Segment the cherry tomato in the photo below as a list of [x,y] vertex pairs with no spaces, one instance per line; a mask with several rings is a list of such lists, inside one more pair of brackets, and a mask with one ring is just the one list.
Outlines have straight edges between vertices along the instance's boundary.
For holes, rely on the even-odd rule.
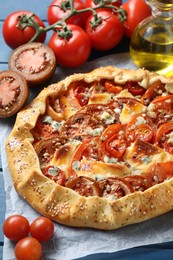
[[104,157],[107,156],[110,158],[116,158],[120,159],[124,152],[125,152],[127,145],[126,143],[125,132],[126,125],[120,124],[114,124],[109,126],[108,126],[102,134],[99,141],[98,153],[101,159],[104,161]]
[[48,167],[44,169],[43,174],[54,181],[60,185],[62,185],[62,187],[65,183],[66,179],[65,172],[56,166],[53,166],[52,165],[48,166]]
[[67,39],[60,36],[58,36],[58,32],[54,33],[50,39],[48,46],[54,51],[57,61],[57,63],[61,65],[63,67],[67,67],[71,68],[80,66],[84,63],[86,62],[89,57],[91,50],[91,45],[90,40],[88,36],[85,31],[81,28],[79,26],[70,24],[67,27],[71,34],[71,36]]
[[[26,20],[29,15],[30,17],[31,13],[32,12],[30,12],[22,10],[20,11],[14,12],[10,14],[7,17],[4,22],[2,30],[3,36],[5,41],[7,45],[13,49],[17,48],[19,46],[24,44],[28,42],[32,39],[35,34],[36,30],[33,27],[29,26],[26,27],[22,29],[22,24],[20,24],[20,21],[21,19]],[[36,15],[33,16],[33,17],[36,23],[40,26],[44,28],[45,26],[41,19]],[[44,42],[46,37],[46,33],[44,33],[40,35],[40,36],[36,41],[40,42]]]
[[13,51],[10,56],[8,64],[10,69],[21,73],[25,78],[31,86],[35,86],[47,83],[50,78],[52,77],[54,72],[56,68],[56,58],[52,50],[46,45],[41,43],[36,42],[24,44],[13,50]]
[[23,238],[28,236],[30,230],[30,226],[29,222],[24,216],[20,215],[13,215],[9,217],[4,221],[3,228],[3,232],[5,236],[9,239],[13,241],[18,241]]
[[54,225],[52,221],[46,217],[42,217],[44,216],[36,218],[31,224],[30,229],[31,236],[35,238],[40,242],[45,242],[49,240],[53,237],[54,231]]
[[[68,0],[53,0],[49,6],[48,8],[47,15],[48,23],[51,25],[67,17],[70,13],[71,6],[71,2]],[[87,16],[88,16],[87,12],[82,12],[84,13],[74,15],[67,20],[66,22],[69,24],[75,24],[81,27],[84,27],[85,21]],[[76,10],[80,10],[86,8],[84,1],[80,0],[74,0],[73,3],[74,7]]]
[[79,193],[80,195],[88,197],[89,196],[102,196],[102,192],[98,184],[94,179],[87,177],[83,176],[79,176],[79,177],[70,180],[66,183],[66,187],[70,188]]
[[39,241],[36,239],[32,237],[25,237],[18,242],[15,247],[15,252],[16,260],[40,260],[42,255],[42,247]]
[[163,91],[164,93],[166,89],[165,88],[165,84],[164,84],[159,80],[151,84],[141,98],[141,102],[145,105],[147,106],[148,105],[153,101],[153,99],[157,97],[158,96],[162,95]]
[[0,118],[10,117],[20,110],[23,106],[27,100],[29,95],[29,90],[27,82],[24,77],[20,74],[14,71],[9,70],[5,70],[5,71],[0,72]]
[[111,177],[101,180],[98,182],[101,189],[103,193],[103,197],[108,197],[114,195],[116,198],[117,199],[122,197],[133,192],[133,188],[132,187],[127,181],[122,178],[114,177]]
[[99,20],[98,24],[93,27],[93,25],[92,25],[95,21],[95,16],[92,15],[87,19],[86,24],[86,31],[91,41],[92,46],[94,49],[103,51],[108,50],[116,46],[121,40],[123,36],[124,31],[123,26],[118,17],[111,12],[110,11],[100,10],[102,11],[97,11],[97,16]]
[[131,81],[127,81],[129,82],[125,83],[124,88],[127,88],[130,93],[135,96],[143,95],[144,94],[146,90],[142,87],[136,82]]
[[124,24],[125,31],[125,35],[130,38],[132,35],[136,27],[140,22],[146,18],[151,15],[151,9],[145,0],[127,0],[122,6],[122,8],[126,11],[126,15],[127,17]]

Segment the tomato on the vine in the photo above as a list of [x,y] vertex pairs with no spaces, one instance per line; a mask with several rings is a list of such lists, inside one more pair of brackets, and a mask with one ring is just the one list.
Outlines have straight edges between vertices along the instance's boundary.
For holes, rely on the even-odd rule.
[[94,49],[103,51],[108,50],[114,47],[120,42],[122,38],[124,33],[124,29],[122,24],[118,17],[119,16],[114,15],[112,12],[104,10],[100,10],[98,11],[97,12],[97,20],[95,20],[95,16],[93,14],[87,19],[86,24],[86,31],[91,41],[92,46]]
[[[51,4],[50,4],[48,8],[47,15],[48,23],[51,25],[62,19],[63,19],[69,15],[71,11],[71,2],[68,0],[53,0]],[[69,24],[75,24],[81,27],[84,27],[85,21],[87,16],[88,16],[87,12],[83,12],[85,13],[77,14],[76,14],[69,18],[66,22]],[[86,8],[86,7],[85,3],[81,0],[74,0],[73,3],[73,5],[76,10],[80,10]]]
[[130,38],[132,36],[133,32],[138,24],[146,18],[151,15],[151,9],[145,0],[127,0],[122,6],[122,7],[126,12],[126,19],[124,23],[125,31],[125,35]]
[[68,25],[67,25],[66,29],[63,29],[54,33],[50,39],[48,46],[54,51],[57,61],[57,63],[61,65],[62,67],[66,67],[71,68],[80,66],[84,63],[86,62],[89,57],[91,50],[91,45],[90,40],[86,32],[80,27],[76,25],[72,24]]
[[29,222],[24,216],[20,215],[11,215],[4,221],[3,228],[3,232],[5,236],[9,239],[13,241],[18,241],[23,238],[27,236],[28,236],[30,230],[30,226]]
[[44,242],[49,240],[53,237],[54,231],[54,225],[52,221],[46,217],[41,216],[41,217],[36,218],[31,224],[30,229],[31,236],[35,238],[40,242]]
[[[4,22],[2,30],[2,33],[5,41],[8,46],[13,49],[17,48],[19,46],[28,42],[32,39],[35,34],[36,30],[32,27],[30,26],[26,26],[25,28],[25,22],[27,19],[27,17],[32,15],[32,13],[24,10],[14,12],[8,15]],[[45,26],[43,22],[37,15],[33,15],[33,18],[35,21],[39,26],[44,28]],[[42,33],[38,38],[36,41],[39,42],[44,42],[46,37],[46,33]]]
[[39,241],[36,239],[32,237],[25,237],[18,242],[15,247],[15,255],[17,260],[24,260],[22,259],[28,260],[32,260],[30,259],[36,260],[40,260],[42,255],[42,247]]
[[[99,6],[101,4],[102,0],[101,1],[89,0],[84,1],[86,2],[86,6],[89,7],[93,8]],[[112,5],[116,7],[120,7],[122,3],[122,0],[112,1],[106,0],[108,1],[104,1],[106,5]]]

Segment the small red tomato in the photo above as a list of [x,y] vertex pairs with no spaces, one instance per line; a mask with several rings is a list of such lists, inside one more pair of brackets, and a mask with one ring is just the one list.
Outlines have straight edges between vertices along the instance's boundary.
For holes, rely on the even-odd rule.
[[126,13],[127,18],[124,24],[125,30],[125,35],[130,38],[132,36],[133,32],[138,24],[146,18],[151,15],[151,9],[149,5],[147,4],[145,0],[127,0],[122,6]]
[[89,57],[91,50],[91,45],[90,40],[87,34],[82,28],[78,26],[73,24],[68,24],[66,30],[62,29],[53,34],[49,41],[48,45],[54,52],[56,57],[57,63],[61,65],[63,67],[72,68],[80,66],[86,62]]
[[17,260],[40,260],[42,255],[42,247],[39,241],[36,239],[32,237],[25,237],[18,242],[15,247],[15,255]]
[[6,237],[13,241],[18,241],[23,238],[28,236],[30,228],[30,226],[29,221],[23,216],[19,215],[13,215],[9,217],[4,221],[3,228],[3,232]]
[[50,240],[53,236],[54,232],[54,226],[53,222],[49,219],[45,217],[37,217],[32,223],[30,227],[30,232],[32,237],[36,238],[38,241],[43,242]]
[[[27,20],[27,17],[31,15],[31,12],[21,10],[21,11],[14,12],[8,15],[4,22],[2,30],[3,36],[6,43],[10,48],[14,49],[21,45],[26,43],[30,41],[35,34],[36,30],[33,27],[29,26],[22,28],[23,25],[25,25],[25,20]],[[44,28],[45,26],[41,19],[36,15],[34,15],[33,18],[38,25]],[[44,33],[40,35],[40,36],[36,41],[40,42],[44,42],[46,37],[46,33]],[[23,21],[21,25],[20,23],[21,19],[24,19],[21,21]]]
[[[97,11],[97,20],[96,22],[95,17],[96,16],[92,15],[87,19],[86,24],[86,32],[90,38],[92,47],[97,50],[103,51],[108,50],[116,46],[121,40],[123,36],[124,30],[123,26],[121,22],[118,17],[111,12],[106,10],[101,10]],[[94,22],[96,24],[93,26]]]

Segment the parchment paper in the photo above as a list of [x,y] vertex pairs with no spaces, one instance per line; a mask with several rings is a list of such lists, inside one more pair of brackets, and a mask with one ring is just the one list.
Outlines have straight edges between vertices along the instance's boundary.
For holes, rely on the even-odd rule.
[[[173,212],[170,212],[162,216],[142,223],[129,226],[113,231],[102,231],[98,230],[68,227],[55,223],[55,234],[52,240],[43,244],[43,255],[42,259],[51,260],[64,260],[75,259],[95,253],[108,252],[115,252],[121,250],[143,245],[173,241]],[[25,216],[32,222],[36,217],[41,216],[37,212],[18,195],[14,189],[9,171],[5,152],[4,143],[11,130],[14,123],[12,119],[9,119],[4,121],[0,122],[1,129],[0,133],[1,151],[3,171],[6,195],[6,217],[13,214],[21,214]],[[117,54],[104,57],[93,62],[88,62],[78,70],[64,70],[58,67],[52,82],[55,82],[74,72],[86,72],[100,66],[113,65],[123,68],[135,68],[135,67],[128,53],[121,54]],[[14,254],[14,244],[5,238],[3,257],[4,260],[10,260],[15,259]],[[35,90],[30,94],[30,99],[37,95]]]

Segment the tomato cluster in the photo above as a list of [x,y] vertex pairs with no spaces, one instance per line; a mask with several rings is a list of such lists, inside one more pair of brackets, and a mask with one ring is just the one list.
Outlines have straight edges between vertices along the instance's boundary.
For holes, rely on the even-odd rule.
[[[57,63],[63,67],[76,67],[80,66],[88,60],[92,49],[100,50],[103,51],[111,49],[121,42],[124,35],[130,37],[134,29],[139,22],[151,14],[150,7],[146,4],[144,0],[128,0],[122,5],[122,0],[112,1],[113,0],[105,1],[101,0],[96,2],[95,0],[86,0],[85,2],[81,0],[53,0],[47,10],[47,18],[49,26],[46,28],[41,19],[36,15],[31,14],[27,11],[20,11],[10,14],[6,19],[3,26],[3,35],[6,43],[13,49],[21,45],[30,41],[38,41],[43,43],[45,40],[46,32],[52,29],[54,32],[48,41],[48,45],[54,52],[56,57]],[[124,25],[121,18],[124,18],[124,13],[126,17]]]
[[[41,243],[49,240],[53,237],[54,231],[54,226],[53,222],[49,219],[45,217],[42,216],[37,218],[30,224],[27,218],[21,215],[11,215],[4,221],[3,228],[4,235],[9,239],[18,243],[15,246],[15,255],[17,260],[24,260],[22,259],[29,260],[31,259],[38,260],[41,258],[42,254],[42,247]],[[29,232],[30,234],[32,236],[29,236]]]

